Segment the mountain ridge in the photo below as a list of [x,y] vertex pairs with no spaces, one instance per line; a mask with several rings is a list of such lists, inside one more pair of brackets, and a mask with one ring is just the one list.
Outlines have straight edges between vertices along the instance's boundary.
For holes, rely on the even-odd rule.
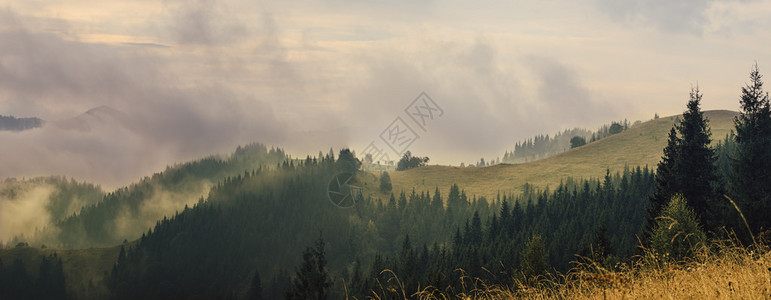
[[[409,191],[415,188],[418,192],[423,191],[433,192],[436,188],[445,189],[454,184],[464,187],[469,195],[483,196],[491,200],[499,194],[520,194],[525,183],[541,188],[554,187],[568,178],[598,178],[605,175],[606,169],[613,173],[623,171],[625,167],[647,167],[654,170],[663,152],[669,130],[680,115],[674,115],[650,120],[629,128],[625,131],[549,157],[525,163],[513,164],[504,163],[485,167],[468,168],[452,166],[430,165],[404,171],[396,171],[390,173],[394,191]],[[712,110],[703,112],[708,119],[712,134],[712,146],[722,140],[733,128],[733,119],[739,112],[724,110]]]

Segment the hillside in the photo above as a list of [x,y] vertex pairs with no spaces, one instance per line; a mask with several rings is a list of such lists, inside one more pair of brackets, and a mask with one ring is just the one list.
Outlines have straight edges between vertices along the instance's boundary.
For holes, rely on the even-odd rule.
[[[142,237],[131,244],[117,269],[111,270],[118,259],[119,246],[78,250],[35,249],[27,247],[0,250],[0,258],[6,263],[21,257],[32,275],[42,256],[58,251],[67,280],[68,292],[81,298],[108,293],[143,299],[162,291],[212,298],[232,293],[242,296],[249,290],[248,280],[256,271],[261,274],[266,295],[282,296],[288,281],[287,271],[295,268],[304,248],[322,234],[327,242],[328,268],[335,278],[350,282],[353,293],[363,295],[373,288],[372,281],[385,267],[409,275],[404,281],[425,286],[432,275],[451,279],[442,285],[457,286],[458,282],[451,277],[456,267],[470,271],[469,276],[483,276],[482,268],[497,274],[509,274],[503,266],[519,268],[521,254],[530,237],[538,233],[545,241],[544,248],[550,253],[549,265],[566,272],[570,261],[592,241],[596,228],[608,226],[607,238],[615,247],[616,255],[624,257],[633,252],[654,178],[648,169],[603,181],[578,181],[556,189],[556,185],[566,177],[582,178],[603,176],[606,168],[619,172],[626,165],[655,165],[674,116],[646,122],[621,133],[549,158],[524,164],[505,164],[482,168],[463,168],[432,166],[392,173],[394,191],[404,190],[408,192],[390,199],[377,192],[377,174],[365,173],[357,182],[378,199],[364,198],[351,209],[332,206],[327,198],[329,179],[348,163],[325,158],[275,162],[286,157],[257,144],[251,152],[240,148],[228,160],[204,159],[196,163],[179,165],[110,194],[98,205],[89,207],[59,224],[63,232],[84,236],[80,245],[111,246],[130,236]],[[211,180],[208,197],[181,197],[198,203],[183,209],[169,207],[167,217],[141,218],[132,234],[116,235],[113,226],[128,202],[142,208],[145,201],[154,202],[153,187],[158,185],[165,191],[186,190],[197,180]],[[553,192],[547,197],[535,188],[517,195],[510,203],[473,201],[474,195],[494,197],[497,192],[516,193],[527,181],[538,187],[552,186]],[[721,137],[731,128],[733,112],[719,111],[705,114],[712,120],[714,136]],[[250,172],[241,173],[245,165],[258,166]],[[341,296],[345,291],[337,284],[334,295]],[[500,226],[483,224],[493,224],[501,211]],[[620,189],[622,181],[635,188]],[[430,190],[431,196],[422,194],[421,189]],[[440,197],[434,192],[437,185],[442,193]],[[534,205],[533,198],[546,197]],[[474,244],[490,245],[479,249]],[[156,270],[164,270],[163,277]]]
[[[16,258],[24,262],[27,272],[34,278],[38,276],[40,262],[42,257],[54,254],[61,258],[65,278],[66,288],[69,294],[78,296],[82,298],[104,298],[107,291],[102,281],[117,260],[121,246],[102,248],[74,249],[64,249],[38,248],[25,246],[7,249],[0,249],[0,261],[9,266]],[[125,246],[135,245],[130,243]]]
[[118,244],[125,240],[135,240],[161,219],[183,209],[187,205],[192,205],[207,194],[212,186],[228,177],[238,176],[249,170],[273,167],[286,158],[281,149],[269,149],[261,144],[250,144],[244,147],[238,147],[233,154],[226,158],[212,156],[172,166],[130,185],[105,194],[101,189],[85,183],[79,184],[61,179],[38,178],[23,180],[7,180],[0,183],[0,217],[9,216],[0,224],[7,228],[0,229],[0,240],[9,245],[26,242],[33,246],[45,245],[58,248],[106,247]]
[[[554,187],[568,177],[579,178],[603,177],[608,168],[612,173],[621,171],[626,167],[647,166],[654,170],[662,154],[662,150],[666,145],[666,137],[677,116],[670,116],[652,120],[634,126],[623,132],[557,155],[540,160],[521,164],[502,164],[480,168],[465,168],[449,166],[427,166],[409,170],[390,173],[394,191],[410,191],[414,188],[418,191],[433,191],[437,187],[444,189],[454,184],[464,187],[468,195],[484,196],[491,200],[498,194],[520,193],[524,184],[529,183],[539,188]],[[713,142],[723,139],[733,127],[733,119],[738,113],[731,111],[717,110],[703,113],[710,120]]]

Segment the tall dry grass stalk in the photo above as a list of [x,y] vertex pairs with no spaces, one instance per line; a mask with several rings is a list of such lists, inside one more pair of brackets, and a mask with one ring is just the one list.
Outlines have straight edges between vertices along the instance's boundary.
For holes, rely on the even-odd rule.
[[645,254],[637,257],[633,266],[621,266],[618,271],[611,271],[583,257],[571,272],[525,282],[519,281],[513,286],[488,285],[483,280],[468,278],[461,273],[462,291],[443,291],[429,286],[424,288],[418,294],[408,295],[402,291],[385,292],[371,298],[378,299],[561,299],[771,299],[771,254],[768,247],[756,245],[745,248],[733,239],[726,241],[719,241],[699,249],[694,257],[684,261],[673,262],[646,249]]
[[461,291],[442,290],[429,286],[414,294],[408,295],[404,291],[404,286],[398,279],[395,273],[389,270],[383,271],[390,273],[398,288],[387,291],[380,285],[381,293],[373,292],[371,299],[485,299],[691,299],[771,299],[771,248],[767,245],[756,241],[742,212],[733,200],[726,196],[740,215],[754,243],[748,247],[742,245],[738,237],[733,232],[727,232],[728,239],[715,241],[696,250],[693,257],[678,261],[647,248],[642,248],[644,254],[635,257],[633,266],[620,265],[611,270],[586,257],[577,256],[573,269],[566,274],[550,274],[534,278],[516,279],[513,286],[490,285],[478,278],[469,278],[460,268]]

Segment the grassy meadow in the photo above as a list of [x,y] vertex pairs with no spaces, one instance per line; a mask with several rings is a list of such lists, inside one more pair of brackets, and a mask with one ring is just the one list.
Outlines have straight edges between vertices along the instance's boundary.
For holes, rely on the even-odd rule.
[[[428,191],[433,193],[436,187],[445,192],[453,184],[458,184],[470,196],[484,196],[492,200],[498,194],[518,194],[526,182],[538,188],[554,187],[568,177],[579,178],[596,178],[604,176],[607,168],[613,173],[623,171],[624,167],[648,166],[653,172],[662,155],[662,150],[666,145],[667,135],[675,120],[675,115],[651,120],[631,127],[625,131],[548,158],[520,164],[500,164],[487,167],[476,168],[434,165],[390,173],[394,191]],[[713,143],[724,138],[734,126],[733,119],[737,114],[731,110],[705,111],[705,115],[710,121]],[[377,193],[377,181],[370,181],[366,186],[375,185],[368,191]]]

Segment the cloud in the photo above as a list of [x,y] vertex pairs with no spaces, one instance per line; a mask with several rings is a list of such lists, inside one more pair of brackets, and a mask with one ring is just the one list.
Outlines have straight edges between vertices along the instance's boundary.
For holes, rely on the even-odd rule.
[[[49,204],[49,196],[55,190],[52,186],[45,184],[41,184],[30,187],[23,186],[19,187],[10,187],[7,189],[16,189],[13,198],[0,194],[0,242],[8,241],[14,236],[33,236],[37,230],[41,230],[50,224],[51,216],[47,208]],[[0,182],[0,191],[6,191],[3,184],[12,185],[11,183],[4,183]]]
[[[603,99],[581,84],[578,71],[555,59],[532,55],[501,55],[495,40],[479,37],[468,40],[444,41],[440,40],[402,41],[379,45],[380,51],[363,58],[355,58],[357,62],[369,66],[361,80],[362,84],[347,99],[351,126],[355,128],[354,136],[359,153],[373,140],[385,146],[378,136],[395,118],[402,117],[421,137],[410,147],[414,154],[432,156],[432,161],[445,164],[474,161],[483,156],[489,159],[498,156],[517,139],[543,133],[548,133],[582,124],[594,124],[604,117],[615,117],[616,105],[601,105]],[[418,128],[403,111],[421,92],[426,92],[444,111],[444,115],[432,120],[425,131]],[[415,48],[405,48],[400,45],[416,43]],[[390,157],[395,157],[397,153],[389,153]]]
[[661,31],[668,32],[678,32],[700,35],[708,21],[705,16],[705,12],[715,0],[667,1],[669,0],[627,0],[623,1],[613,0],[598,0],[597,2],[601,10],[608,14],[611,18],[624,23],[638,25],[646,25],[654,27]]
[[[533,110],[539,116],[548,116],[548,121],[562,128],[566,128],[586,123],[591,120],[600,120],[607,121],[617,115],[618,106],[610,103],[600,103],[595,99],[590,91],[582,85],[575,70],[564,64],[552,58],[536,56],[527,56],[527,63],[537,77],[537,94],[539,107]],[[547,128],[554,128],[555,125],[539,124]]]
[[205,45],[209,46],[233,43],[245,37],[248,32],[246,27],[240,21],[234,12],[228,9],[222,1],[208,0],[194,0],[192,1],[182,1],[170,4],[169,10],[174,16],[173,21],[169,28],[174,39],[178,43],[182,44]]
[[114,186],[158,170],[168,164],[232,150],[236,145],[256,141],[280,144],[286,135],[283,122],[276,118],[272,104],[247,95],[233,93],[229,87],[215,82],[189,86],[174,80],[173,62],[163,57],[165,48],[140,51],[118,45],[93,44],[66,40],[58,36],[27,29],[19,16],[3,19],[0,39],[14,42],[0,44],[0,94],[3,98],[0,108],[5,114],[34,115],[49,121],[49,126],[20,134],[2,133],[3,154],[0,158],[0,177],[63,174]]

